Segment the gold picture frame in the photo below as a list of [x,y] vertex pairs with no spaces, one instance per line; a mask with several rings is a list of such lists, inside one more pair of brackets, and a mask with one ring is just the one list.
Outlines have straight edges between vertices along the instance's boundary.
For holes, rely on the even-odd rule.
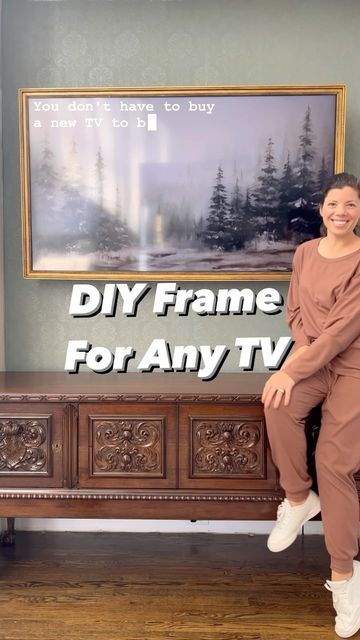
[[208,280],[288,280],[292,256],[296,245],[319,234],[320,220],[317,212],[319,191],[327,176],[343,170],[346,85],[302,86],[251,86],[19,89],[23,253],[23,273],[25,278],[121,281]]

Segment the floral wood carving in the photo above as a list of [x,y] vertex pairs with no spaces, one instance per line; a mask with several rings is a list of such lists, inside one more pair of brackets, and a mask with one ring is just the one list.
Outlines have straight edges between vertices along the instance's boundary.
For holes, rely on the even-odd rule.
[[33,419],[13,418],[4,420],[0,418],[0,473],[17,472],[47,472],[49,463],[48,454],[49,418],[44,418],[41,422],[37,419]]
[[192,419],[192,477],[202,477],[215,475],[221,475],[233,477],[246,477],[263,478],[265,472],[263,423],[259,418],[255,421],[245,420],[241,422],[237,420],[217,420],[208,419],[204,420]]
[[164,473],[163,454],[163,418],[149,419],[107,419],[107,420],[91,418],[93,438],[93,475],[109,474],[114,475],[144,475],[154,477],[163,477]]

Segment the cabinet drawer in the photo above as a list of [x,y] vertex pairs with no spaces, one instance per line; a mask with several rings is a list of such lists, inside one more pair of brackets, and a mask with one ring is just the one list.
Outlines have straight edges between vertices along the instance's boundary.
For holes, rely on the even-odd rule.
[[85,404],[80,407],[79,432],[79,486],[97,488],[161,488],[175,487],[176,483],[177,412],[176,406],[148,404],[133,405],[121,404],[102,405],[96,404]]
[[42,404],[32,404],[27,406],[20,404],[1,404],[0,409],[0,487],[60,487],[66,484],[64,459],[68,446],[67,434],[65,430],[65,409],[62,405]]
[[179,445],[180,467],[180,488],[220,489],[235,490],[273,489],[277,486],[276,473],[268,452],[264,418],[261,406],[234,405],[185,405],[180,408],[180,426]]

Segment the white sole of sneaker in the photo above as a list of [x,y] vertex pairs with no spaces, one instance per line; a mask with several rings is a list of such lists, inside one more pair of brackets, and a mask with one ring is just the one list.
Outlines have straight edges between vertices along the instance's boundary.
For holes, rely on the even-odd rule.
[[357,632],[360,628],[360,606],[358,609],[357,615],[358,619],[356,623],[354,625],[351,630],[350,630],[346,633],[342,633],[337,630],[335,624],[335,631],[338,636],[342,638],[349,638],[356,634]]
[[344,634],[336,630],[336,626],[335,629],[335,633],[341,638],[345,638],[343,639],[349,638],[356,634],[357,632],[360,628],[360,621],[356,626],[355,625],[351,631]]
[[270,543],[267,544],[269,550],[275,553],[280,552],[286,549],[293,544],[297,537],[303,525],[314,517],[319,514],[321,510],[321,506],[319,505],[314,508],[300,524],[298,529],[290,541],[288,540],[286,544],[281,546],[277,546],[275,547]]

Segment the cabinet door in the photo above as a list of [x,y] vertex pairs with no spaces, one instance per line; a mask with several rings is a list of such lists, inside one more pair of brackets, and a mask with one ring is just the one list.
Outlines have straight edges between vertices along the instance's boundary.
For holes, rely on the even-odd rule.
[[265,422],[261,405],[235,405],[195,404],[193,405],[183,405],[180,410],[179,454],[180,458],[180,488],[222,489],[240,491],[245,490],[272,490],[278,487],[275,469],[270,459],[265,430]]
[[68,429],[67,410],[65,406],[54,404],[25,404],[5,403],[0,405],[0,487],[41,487],[45,488],[66,486],[67,482],[65,460],[68,447]]
[[141,404],[85,404],[80,406],[79,423],[79,486],[91,488],[160,488],[175,487],[176,481],[177,410],[175,406],[163,404]]

